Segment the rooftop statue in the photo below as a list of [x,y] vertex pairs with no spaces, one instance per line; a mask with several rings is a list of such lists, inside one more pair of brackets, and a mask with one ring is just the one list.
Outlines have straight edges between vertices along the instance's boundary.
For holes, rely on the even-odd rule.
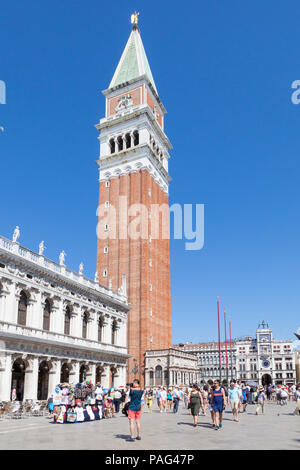
[[59,263],[62,267],[63,266],[65,265],[65,261],[66,253],[63,251],[62,251],[59,256]]
[[44,244],[44,241],[41,241],[40,245],[39,243],[39,255],[43,255],[45,248],[46,248]]
[[19,226],[16,226],[16,227],[13,234],[13,242],[17,242],[20,236],[20,231]]

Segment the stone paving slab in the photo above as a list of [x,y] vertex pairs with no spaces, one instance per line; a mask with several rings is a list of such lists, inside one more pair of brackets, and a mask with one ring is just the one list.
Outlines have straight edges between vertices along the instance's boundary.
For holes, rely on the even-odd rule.
[[245,449],[266,449],[270,450],[281,449],[300,449],[300,416],[292,415],[296,404],[292,402],[285,406],[281,406],[271,403],[266,405],[265,415],[255,416],[255,405],[249,405],[246,413],[240,414],[240,423],[233,422],[231,413],[228,408],[224,415],[223,428],[217,432],[212,428],[210,416],[200,416],[197,429],[192,426],[192,418],[187,410],[181,406],[178,414],[168,413],[160,413],[155,407],[152,414],[144,412],[141,420],[142,428],[142,441],[126,442],[129,435],[128,419],[121,415],[110,419],[93,422],[66,425],[52,424],[44,417],[38,417],[16,420],[0,420],[0,449],[13,450],[17,449],[28,450],[77,450],[81,449],[90,450],[98,449],[111,450],[177,450],[230,449],[234,450]]

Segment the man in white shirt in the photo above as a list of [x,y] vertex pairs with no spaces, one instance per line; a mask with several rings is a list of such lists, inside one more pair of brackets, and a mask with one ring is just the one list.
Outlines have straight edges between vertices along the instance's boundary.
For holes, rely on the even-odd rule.
[[160,395],[160,412],[162,413],[163,411],[167,412],[166,407],[167,393],[165,389],[163,388],[161,388]]
[[119,413],[121,401],[121,395],[122,397],[120,390],[117,389],[114,394],[114,400],[115,412],[118,413]]
[[178,411],[180,396],[178,387],[175,387],[172,394],[173,402],[174,403],[173,410],[174,413],[177,413]]

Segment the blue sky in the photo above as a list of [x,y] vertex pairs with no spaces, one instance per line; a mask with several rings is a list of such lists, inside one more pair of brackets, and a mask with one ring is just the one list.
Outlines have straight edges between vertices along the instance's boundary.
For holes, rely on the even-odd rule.
[[0,20],[0,77],[7,85],[7,105],[0,105],[0,123],[6,130],[0,134],[1,174],[0,234],[10,238],[16,224],[21,226],[21,244],[36,251],[42,238],[47,246],[45,254],[56,261],[62,248],[67,252],[67,265],[75,271],[83,260],[86,275],[93,277],[96,263],[96,212],[98,196],[98,170],[95,162],[99,153],[97,132],[94,126],[104,114],[104,98],[100,91],[107,88],[130,33],[130,15],[136,8],[140,13],[140,27],[145,48],[160,96],[168,112],[165,121],[165,130],[173,145],[169,169],[173,180],[170,186],[170,203],[205,203],[205,247],[200,251],[185,251],[184,241],[171,241],[171,270],[173,341],[203,341],[216,339],[216,295],[220,296],[221,308],[226,307],[232,321],[233,336],[253,334],[259,321],[265,319],[273,328],[276,338],[291,338],[300,324],[299,305],[299,190],[300,106],[291,103],[291,83],[300,78],[299,61],[299,2],[212,0],[208,2],[193,0],[185,4],[178,0],[150,1],[63,1],[15,1],[2,4]]

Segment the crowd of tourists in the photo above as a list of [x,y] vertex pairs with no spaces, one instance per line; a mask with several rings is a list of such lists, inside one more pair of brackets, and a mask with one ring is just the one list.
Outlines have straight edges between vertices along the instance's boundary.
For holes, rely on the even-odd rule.
[[[129,418],[130,436],[129,441],[141,440],[141,429],[140,420],[143,412],[152,413],[153,404],[157,403],[158,413],[177,413],[180,405],[184,407],[192,417],[194,427],[198,426],[198,417],[210,415],[212,428],[219,431],[223,425],[223,413],[227,406],[232,411],[233,421],[238,422],[240,413],[246,413],[248,404],[255,405],[255,415],[264,414],[267,403],[274,402],[281,406],[286,404],[290,401],[295,401],[296,406],[293,414],[300,415],[300,385],[296,386],[278,385],[260,386],[248,385],[240,381],[232,380],[229,386],[221,385],[217,379],[211,384],[200,386],[194,384],[189,387],[176,387],[170,388],[162,386],[148,389],[141,388],[138,379],[125,387],[105,389],[98,383],[93,389],[93,395],[88,396],[88,407],[93,396],[92,402],[100,411],[100,418],[109,419],[122,414]],[[53,406],[49,398],[49,411],[53,413]],[[85,385],[85,389],[89,386]]]

